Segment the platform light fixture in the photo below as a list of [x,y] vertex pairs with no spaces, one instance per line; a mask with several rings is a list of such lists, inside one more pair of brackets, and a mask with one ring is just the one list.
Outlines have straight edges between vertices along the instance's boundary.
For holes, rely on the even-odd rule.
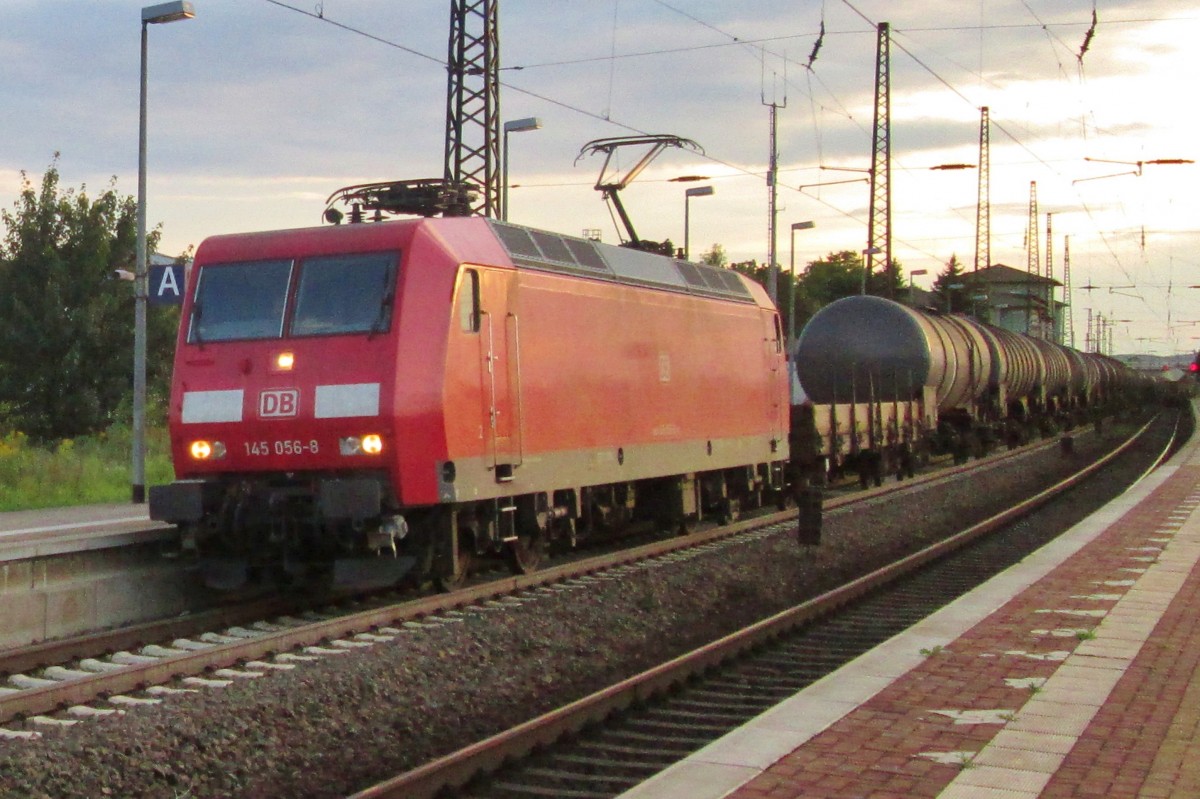
[[184,1],[168,2],[142,8],[142,24],[161,24],[195,18],[193,3]]

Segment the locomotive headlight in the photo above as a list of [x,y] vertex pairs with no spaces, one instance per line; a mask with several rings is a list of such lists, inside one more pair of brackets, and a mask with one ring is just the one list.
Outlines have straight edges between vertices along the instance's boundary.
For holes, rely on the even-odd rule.
[[296,354],[292,352],[284,352],[271,355],[270,372],[288,372],[292,371],[292,367],[296,365]]
[[202,440],[198,440],[191,443],[189,447],[189,451],[193,459],[202,461],[207,460],[219,460],[225,457],[226,451],[225,445],[219,441],[210,442]]
[[383,448],[381,435],[376,434],[369,434],[361,436],[352,436],[339,438],[339,450],[341,455],[346,456],[369,455],[377,455],[381,453]]

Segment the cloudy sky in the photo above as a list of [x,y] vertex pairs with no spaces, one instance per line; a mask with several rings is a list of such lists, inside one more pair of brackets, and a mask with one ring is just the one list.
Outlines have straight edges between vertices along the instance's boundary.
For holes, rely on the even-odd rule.
[[[868,184],[855,181],[870,162],[877,22],[891,24],[893,255],[927,287],[952,255],[973,266],[978,170],[930,170],[946,163],[977,164],[981,105],[990,107],[991,261],[1026,269],[1030,186],[1037,181],[1039,255],[1045,269],[1047,212],[1053,213],[1053,275],[1061,281],[1065,239],[1069,237],[1076,346],[1084,347],[1089,311],[1113,321],[1113,351],[1167,354],[1200,349],[1200,269],[1200,228],[1193,198],[1199,166],[1145,164],[1137,176],[1138,161],[1200,158],[1197,152],[1200,0],[654,0],[500,0],[502,119],[538,116],[544,128],[510,137],[510,220],[574,234],[593,228],[615,244],[618,233],[595,185],[602,160],[577,155],[589,140],[638,133],[672,133],[698,142],[705,154],[668,150],[622,195],[642,238],[683,241],[684,187],[671,177],[707,175],[716,193],[691,200],[691,250],[694,258],[719,242],[732,260],[768,260],[769,103],[778,106],[779,173],[777,259],[788,267],[791,223],[812,220],[817,227],[796,233],[797,265],[840,249],[861,251],[867,244]],[[211,234],[319,224],[326,197],[345,184],[442,175],[449,3],[444,0],[195,0],[196,19],[150,28],[148,218],[163,229],[163,252],[177,254]],[[12,205],[25,172],[36,182],[57,151],[63,185],[101,191],[114,176],[121,193],[136,194],[140,8],[148,3],[118,0],[0,0],[0,204]]]

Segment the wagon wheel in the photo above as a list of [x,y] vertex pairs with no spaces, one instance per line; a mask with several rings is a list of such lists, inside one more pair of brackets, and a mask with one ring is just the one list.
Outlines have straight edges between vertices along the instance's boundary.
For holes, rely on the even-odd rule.
[[741,503],[739,499],[727,497],[720,501],[718,513],[718,524],[723,525],[727,525],[737,521],[741,518]]
[[655,519],[654,527],[658,534],[665,537],[680,536],[686,536],[696,532],[698,521],[695,514],[685,514],[678,508],[661,508]]
[[775,491],[774,498],[775,507],[777,511],[786,511],[796,506],[796,492],[799,486],[807,482],[803,480],[801,469],[792,463],[788,463],[784,468],[784,479],[782,485]]

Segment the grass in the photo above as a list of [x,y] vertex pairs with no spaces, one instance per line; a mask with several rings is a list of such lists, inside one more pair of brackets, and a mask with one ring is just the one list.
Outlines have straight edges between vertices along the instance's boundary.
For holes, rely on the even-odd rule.
[[[49,446],[34,445],[20,432],[0,436],[0,511],[8,511],[107,503],[129,503],[131,496],[131,469],[132,435],[128,426],[116,426],[97,435],[65,440]],[[147,430],[146,485],[169,483],[173,478],[166,428],[154,428]]]

